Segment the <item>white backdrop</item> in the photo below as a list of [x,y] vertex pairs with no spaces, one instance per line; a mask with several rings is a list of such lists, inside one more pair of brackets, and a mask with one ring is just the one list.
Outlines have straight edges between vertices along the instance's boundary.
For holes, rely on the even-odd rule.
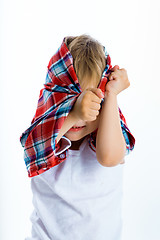
[[130,1],[126,0],[98,1],[79,1],[71,0],[65,1],[43,0],[1,0],[0,7],[1,28],[0,47],[0,106],[1,112],[0,137],[1,156],[0,163],[1,174],[0,223],[0,240],[21,240],[30,234],[31,224],[29,218],[32,211],[32,199],[30,183],[23,158],[23,150],[19,141],[20,135],[30,124],[36,109],[40,89],[43,88],[48,62],[62,42],[64,36],[71,35],[89,34],[105,45],[111,57],[113,67],[116,63],[122,68],[126,68],[131,86],[118,95],[118,103],[127,121],[128,126],[136,139],[136,144],[133,152],[127,156],[124,171],[123,232],[123,240],[160,240],[160,179],[159,175],[160,165],[160,125],[160,79],[159,75],[160,53],[160,6],[158,0],[138,0]]

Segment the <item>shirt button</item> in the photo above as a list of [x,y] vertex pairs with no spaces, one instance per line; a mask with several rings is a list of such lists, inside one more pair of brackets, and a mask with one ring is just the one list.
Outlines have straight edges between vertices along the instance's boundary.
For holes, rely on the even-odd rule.
[[62,159],[65,158],[65,154],[60,154],[60,158]]

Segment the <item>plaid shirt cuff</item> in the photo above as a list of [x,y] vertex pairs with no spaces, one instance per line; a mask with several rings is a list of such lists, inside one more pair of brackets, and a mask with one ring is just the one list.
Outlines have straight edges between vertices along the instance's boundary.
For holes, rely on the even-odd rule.
[[62,153],[68,149],[71,145],[71,141],[67,138],[64,136],[62,136],[62,137],[58,143],[59,144],[56,144],[55,156],[56,156]]

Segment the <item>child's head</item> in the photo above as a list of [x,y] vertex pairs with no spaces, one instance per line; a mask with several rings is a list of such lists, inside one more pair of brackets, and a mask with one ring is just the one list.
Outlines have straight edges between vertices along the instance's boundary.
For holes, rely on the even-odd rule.
[[[101,76],[106,66],[106,60],[105,56],[104,47],[99,42],[88,35],[80,35],[82,36],[72,37],[67,37],[65,38],[65,42],[68,48],[72,55],[73,59],[73,65],[81,87],[83,91],[88,88],[96,88],[100,82]],[[77,141],[81,139],[95,130],[98,126],[99,119],[97,116],[97,119],[93,121],[87,121],[79,120],[74,127],[80,127],[76,129],[71,129],[64,135],[67,137],[72,141]]]
[[104,49],[103,45],[99,43],[99,42],[88,35],[84,34],[76,37],[67,37],[65,38],[65,42],[68,48],[72,55],[73,59],[73,65],[79,82],[82,89],[83,90],[85,90],[89,83],[93,85],[93,83],[96,88],[101,78],[101,76],[106,66],[106,61]]

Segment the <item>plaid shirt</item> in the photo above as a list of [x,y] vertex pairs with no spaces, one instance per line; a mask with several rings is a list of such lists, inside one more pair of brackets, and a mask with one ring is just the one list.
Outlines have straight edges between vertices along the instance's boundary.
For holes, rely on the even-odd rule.
[[[32,177],[38,175],[60,163],[66,160],[67,149],[61,154],[56,155],[56,154],[62,146],[62,141],[60,140],[57,145],[56,139],[64,121],[72,108],[77,98],[81,93],[82,91],[73,67],[73,58],[64,41],[65,37],[60,47],[50,60],[47,69],[46,79],[43,90],[41,88],[35,115],[31,121],[31,125],[20,137],[20,141],[24,149],[24,159],[28,173],[28,177]],[[126,143],[126,155],[133,150],[135,143],[135,139],[128,128],[126,121],[119,107],[119,110],[121,127]],[[107,51],[105,51],[106,61],[106,66],[103,73],[98,87],[104,92],[108,77],[112,70],[111,59]],[[97,130],[89,135],[89,146],[96,152],[96,134]],[[102,98],[101,107],[104,100]]]

